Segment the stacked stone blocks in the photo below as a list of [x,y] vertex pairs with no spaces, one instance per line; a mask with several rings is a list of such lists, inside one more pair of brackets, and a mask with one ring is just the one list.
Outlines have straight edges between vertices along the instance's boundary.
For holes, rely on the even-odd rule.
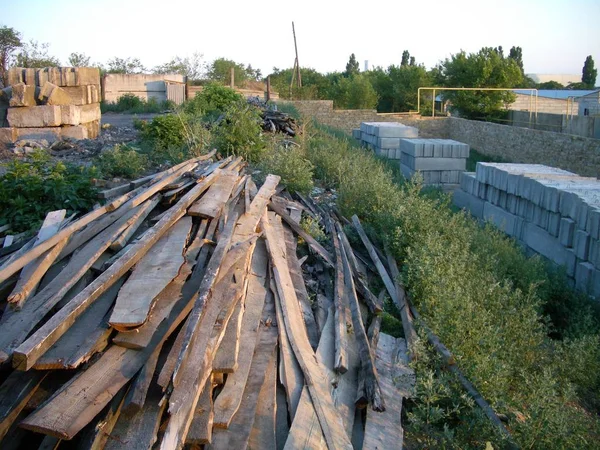
[[84,139],[98,137],[101,117],[100,104],[100,74],[97,68],[52,67],[39,69],[11,68],[8,73],[9,86],[0,92],[0,130],[0,142],[11,143],[21,139],[44,139],[50,142],[63,138]]

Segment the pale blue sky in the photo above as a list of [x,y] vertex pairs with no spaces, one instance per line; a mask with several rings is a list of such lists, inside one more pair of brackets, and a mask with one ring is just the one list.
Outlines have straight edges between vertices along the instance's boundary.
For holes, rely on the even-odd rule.
[[475,51],[484,46],[503,46],[506,54],[512,45],[522,46],[526,73],[580,73],[586,56],[592,54],[598,68],[600,64],[600,0],[564,0],[448,1],[345,1],[285,0],[276,2],[152,0],[0,0],[0,24],[18,29],[26,40],[33,39],[50,44],[50,51],[65,63],[70,52],[83,52],[104,64],[110,57],[139,57],[148,68],[163,63],[175,55],[187,56],[198,50],[208,62],[221,56],[258,67],[266,74],[275,66],[282,68],[293,65],[294,55],[291,21],[295,20],[301,66],[314,68],[320,71],[343,70],[351,52],[355,53],[362,69],[366,59],[372,65],[399,64],[404,48],[428,67],[460,50]]

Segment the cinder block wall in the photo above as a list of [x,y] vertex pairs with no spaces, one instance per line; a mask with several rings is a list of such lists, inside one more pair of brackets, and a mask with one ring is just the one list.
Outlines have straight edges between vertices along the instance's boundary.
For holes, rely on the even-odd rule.
[[585,176],[600,177],[600,140],[558,133],[543,131],[451,117],[448,121],[448,130],[449,138],[462,142],[468,143],[471,147],[484,154],[502,158],[510,162],[543,164],[564,169]]

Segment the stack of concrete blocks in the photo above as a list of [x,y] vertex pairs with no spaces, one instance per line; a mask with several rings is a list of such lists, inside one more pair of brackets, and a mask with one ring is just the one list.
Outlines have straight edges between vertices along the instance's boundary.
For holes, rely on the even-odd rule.
[[597,178],[582,177],[564,170],[536,164],[512,164],[478,163],[475,173],[462,173],[460,185],[461,189],[454,192],[454,204],[460,207],[468,209],[474,216],[493,223],[499,228],[535,252],[565,268],[567,275],[574,280],[576,288],[596,297],[600,296],[600,182]]
[[361,142],[362,145],[372,150],[379,156],[391,159],[400,159],[400,140],[403,138],[411,138],[418,137],[418,128],[407,126],[397,122],[363,122],[359,129],[353,130],[353,137]]
[[0,127],[0,142],[11,143],[24,139],[43,139],[51,143],[64,138],[81,139],[95,138],[99,135],[101,114],[100,107],[101,94],[99,69],[92,68],[53,67],[37,69],[11,68],[8,72],[8,87],[0,91]]
[[458,185],[460,174],[466,170],[466,162],[469,155],[469,145],[452,140],[444,139],[400,139],[400,167],[404,176],[410,180],[418,171],[423,178],[424,184],[441,186],[448,185]]

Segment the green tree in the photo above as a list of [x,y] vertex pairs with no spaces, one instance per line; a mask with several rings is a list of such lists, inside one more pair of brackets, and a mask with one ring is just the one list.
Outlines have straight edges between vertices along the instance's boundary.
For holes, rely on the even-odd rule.
[[208,68],[207,74],[208,80],[217,81],[224,84],[230,84],[231,68],[234,68],[234,82],[236,86],[244,87],[246,80],[249,79],[247,69],[243,64],[237,63],[235,61],[224,58],[218,58],[212,62]]
[[69,65],[73,67],[89,67],[90,65],[90,57],[86,55],[83,53],[78,53],[74,52],[72,53],[71,53],[68,59]]
[[12,28],[3,25],[0,29],[0,80],[3,84],[3,86],[7,86],[7,71],[12,59],[13,52],[22,45],[20,33]]
[[515,61],[519,67],[522,73],[524,73],[523,61],[522,54],[522,48],[520,47],[512,46],[509,52],[509,58]]
[[404,50],[402,54],[401,65],[402,66],[407,66],[409,63],[410,58],[410,54],[408,50]]
[[269,76],[272,90],[279,93],[280,97],[286,99],[310,100],[321,99],[327,99],[331,89],[331,81],[324,75],[311,68],[302,68],[302,76],[303,86],[299,90],[294,84],[294,88],[290,91],[290,85],[293,74],[293,68],[281,69],[275,67]]
[[186,76],[189,81],[197,81],[201,79],[204,71],[203,68],[203,55],[197,52],[194,52],[191,57],[182,57],[176,56],[168,62],[158,66],[153,69],[153,73],[162,74],[175,73]]
[[55,67],[60,66],[60,62],[58,58],[50,55],[48,51],[49,47],[49,43],[40,43],[34,40],[31,40],[27,43],[23,44],[20,51],[16,56],[15,66],[27,68],[34,68]]
[[[523,74],[517,62],[512,58],[503,58],[497,49],[486,47],[475,53],[466,54],[463,50],[443,62],[442,76],[446,87],[492,88],[512,88],[519,87],[524,81]],[[516,96],[508,91],[447,91],[442,94],[444,99],[450,100],[453,108],[464,118],[477,119],[502,116],[508,104],[514,102]]]
[[553,80],[546,82],[537,84],[536,88],[538,89],[545,90],[556,90],[565,89],[565,86],[560,83]]
[[[408,55],[409,64],[397,66],[395,65],[389,66],[387,70],[377,67],[369,73],[371,82],[378,96],[377,110],[381,112],[393,112],[417,110],[417,98],[418,88],[433,85],[432,78],[423,65],[410,64],[411,55]],[[430,96],[426,93],[422,95],[422,101],[430,100]]]
[[582,76],[581,80],[584,85],[589,88],[593,88],[595,85],[598,72],[594,66],[594,61],[591,55],[587,55],[582,71]]
[[349,60],[347,64],[346,65],[346,69],[344,73],[345,77],[350,77],[359,73],[360,72],[359,65],[354,53],[352,53],[349,58]]
[[108,68],[107,72],[110,73],[131,74],[142,73],[146,71],[146,69],[138,58],[133,58],[129,57],[125,58],[114,57],[108,61]]

